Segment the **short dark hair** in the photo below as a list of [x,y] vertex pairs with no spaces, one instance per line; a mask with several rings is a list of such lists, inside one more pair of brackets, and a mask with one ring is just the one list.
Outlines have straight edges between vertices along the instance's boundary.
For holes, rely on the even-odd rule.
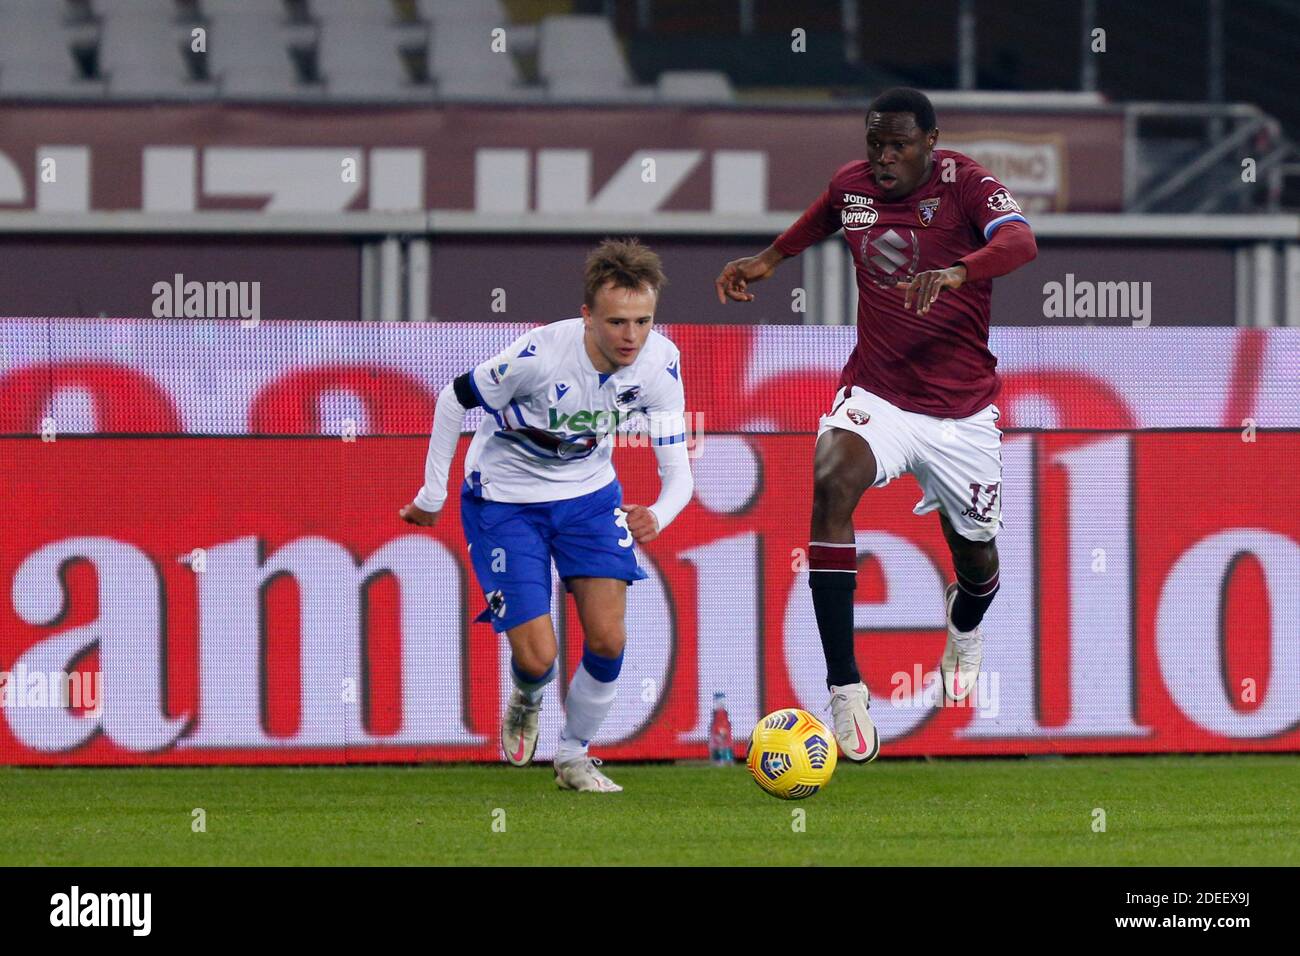
[[658,295],[667,284],[659,256],[635,238],[620,240],[607,238],[587,256],[585,268],[584,302],[589,307],[594,307],[596,294],[612,281],[615,288],[624,288],[639,291],[648,286]]
[[937,124],[933,105],[925,94],[913,88],[896,87],[884,91],[873,99],[868,108],[868,115],[873,112],[884,113],[910,113],[914,115],[917,126],[927,133],[935,129]]

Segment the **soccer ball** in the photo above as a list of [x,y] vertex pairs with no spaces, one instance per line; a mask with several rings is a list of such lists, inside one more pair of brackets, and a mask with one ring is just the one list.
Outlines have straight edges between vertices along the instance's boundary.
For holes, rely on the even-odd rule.
[[835,742],[827,728],[820,720],[804,710],[789,708],[776,711],[763,718],[754,729],[749,746],[747,766],[758,785],[768,793],[781,799],[801,799],[812,795],[828,783],[836,767],[837,755]]

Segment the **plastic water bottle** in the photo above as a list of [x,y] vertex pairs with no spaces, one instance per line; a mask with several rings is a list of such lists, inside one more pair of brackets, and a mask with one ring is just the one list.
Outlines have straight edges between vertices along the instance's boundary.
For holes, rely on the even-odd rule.
[[731,727],[726,707],[725,694],[717,691],[713,696],[713,707],[709,743],[710,762],[716,766],[730,766],[733,762]]

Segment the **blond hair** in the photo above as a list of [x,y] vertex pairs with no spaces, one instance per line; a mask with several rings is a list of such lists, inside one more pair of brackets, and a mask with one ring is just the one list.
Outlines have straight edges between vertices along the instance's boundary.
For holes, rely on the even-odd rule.
[[667,284],[659,256],[634,238],[619,240],[607,238],[588,254],[585,265],[585,279],[584,302],[589,308],[594,307],[596,294],[612,282],[614,287],[640,291],[647,286],[658,295]]

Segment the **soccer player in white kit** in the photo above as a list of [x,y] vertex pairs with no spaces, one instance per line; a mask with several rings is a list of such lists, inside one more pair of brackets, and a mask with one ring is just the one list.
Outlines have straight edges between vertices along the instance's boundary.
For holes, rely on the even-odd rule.
[[[502,352],[444,386],[438,398],[422,488],[413,502],[399,510],[402,520],[427,527],[435,524],[447,496],[448,473],[467,409],[481,406],[487,411],[466,455],[460,511],[473,565],[488,606],[480,617],[509,638],[514,686],[502,722],[501,743],[507,762],[521,767],[531,762],[538,738],[538,716],[546,685],[554,679],[557,643],[550,615],[552,561],[576,603],[585,638],[584,656],[568,687],[564,723],[554,761],[557,784],[564,790],[620,792],[587,749],[613,704],[626,641],[624,619],[628,584],[646,577],[637,560],[633,544],[651,542],[687,505],[694,490],[687,449],[679,350],[652,327],[659,294],[666,281],[657,255],[635,240],[605,240],[587,258],[582,316],[531,329]],[[615,431],[635,415],[646,423],[662,483],[659,499],[649,507],[625,502],[611,462]]]

